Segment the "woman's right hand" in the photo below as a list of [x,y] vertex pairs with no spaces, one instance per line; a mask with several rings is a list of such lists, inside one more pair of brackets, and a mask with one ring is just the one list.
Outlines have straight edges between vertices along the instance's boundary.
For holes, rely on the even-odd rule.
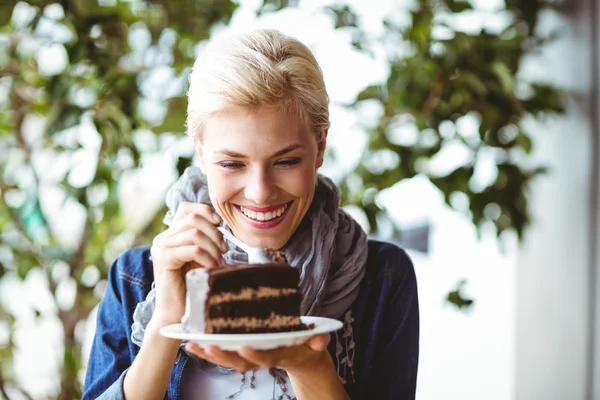
[[152,243],[151,252],[153,263],[156,297],[155,309],[152,318],[155,325],[163,326],[181,322],[185,306],[185,274],[191,269],[200,267],[207,268],[214,268],[220,265],[223,253],[228,249],[222,235],[216,228],[221,221],[220,216],[214,212],[212,208],[204,204],[184,202],[178,208],[172,224],[168,229],[156,236]]

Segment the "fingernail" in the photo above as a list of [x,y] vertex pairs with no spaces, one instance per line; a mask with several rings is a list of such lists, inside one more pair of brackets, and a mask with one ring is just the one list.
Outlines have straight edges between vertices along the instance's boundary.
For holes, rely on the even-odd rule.
[[215,223],[219,223],[221,222],[221,218],[217,213],[213,213],[212,216],[212,218]]
[[227,252],[229,249],[228,245],[223,241],[222,243],[221,241],[221,248],[223,252]]

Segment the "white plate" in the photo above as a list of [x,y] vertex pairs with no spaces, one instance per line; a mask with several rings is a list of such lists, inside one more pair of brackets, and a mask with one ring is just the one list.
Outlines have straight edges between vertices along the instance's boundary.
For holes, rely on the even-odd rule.
[[243,334],[220,334],[190,333],[183,330],[182,324],[174,324],[163,327],[160,331],[160,334],[166,337],[180,340],[193,342],[202,347],[213,345],[217,346],[223,350],[230,351],[236,351],[245,346],[257,350],[268,350],[276,348],[302,344],[315,335],[339,330],[343,326],[342,322],[334,319],[319,317],[306,316],[301,318],[302,322],[307,325],[314,324],[312,329],[300,331],[273,333]]

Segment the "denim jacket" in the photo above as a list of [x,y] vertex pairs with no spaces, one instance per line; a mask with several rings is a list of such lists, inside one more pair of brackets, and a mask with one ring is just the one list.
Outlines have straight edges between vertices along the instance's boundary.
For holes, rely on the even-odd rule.
[[[366,273],[361,284],[359,296],[346,316],[347,328],[342,332],[332,333],[332,339],[328,349],[351,399],[375,399],[382,400],[415,399],[419,346],[419,314],[416,279],[412,263],[405,251],[396,246],[385,242],[369,241],[369,246]],[[114,262],[109,271],[107,288],[98,310],[96,331],[87,368],[83,399],[123,399],[123,377],[137,355],[139,347],[131,341],[133,315],[136,305],[145,299],[153,283],[153,267],[148,246],[127,251]],[[189,357],[180,349],[175,361],[165,396],[168,399],[179,399],[182,374]],[[347,336],[353,336],[355,346],[342,346],[347,341]]]

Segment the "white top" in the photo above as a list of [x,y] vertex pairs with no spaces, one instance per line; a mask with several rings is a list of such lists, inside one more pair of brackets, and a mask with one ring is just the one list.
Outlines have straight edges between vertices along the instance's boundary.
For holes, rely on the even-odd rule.
[[282,388],[276,383],[274,378],[266,368],[260,368],[254,372],[254,388],[251,387],[251,379],[253,372],[248,370],[245,375],[245,382],[242,382],[243,376],[240,372],[225,373],[216,368],[204,370],[195,365],[193,360],[188,360],[183,372],[181,384],[181,400],[225,400],[229,399],[242,400],[264,400],[279,399],[286,400],[295,399],[295,395],[289,378],[286,379],[287,396],[281,397],[283,393]]

